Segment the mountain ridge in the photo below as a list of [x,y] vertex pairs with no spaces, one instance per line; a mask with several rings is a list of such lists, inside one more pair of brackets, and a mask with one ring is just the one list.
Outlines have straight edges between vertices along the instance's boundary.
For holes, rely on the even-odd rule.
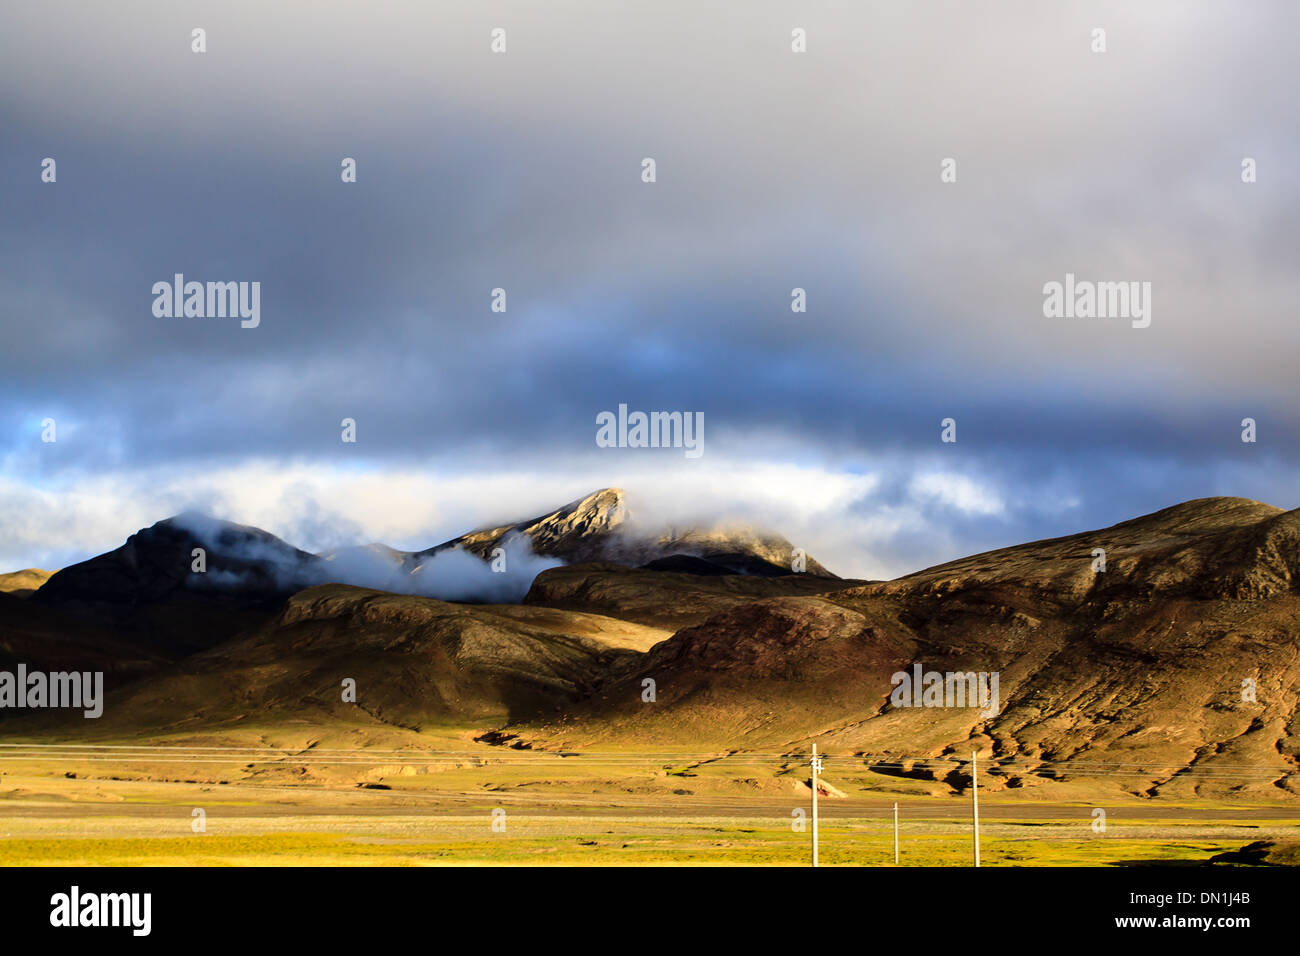
[[[1300,797],[1300,513],[1232,497],[1193,500],[1103,528],[958,558],[890,581],[856,581],[809,574],[733,574],[711,559],[674,553],[647,566],[585,561],[542,570],[518,604],[465,604],[330,583],[244,605],[178,586],[178,571],[129,593],[98,618],[91,603],[0,595],[0,616],[20,626],[7,651],[14,658],[46,652],[136,661],[112,673],[104,728],[127,724],[135,734],[171,732],[193,725],[193,695],[214,728],[239,726],[263,711],[305,726],[332,726],[350,713],[338,699],[339,680],[359,674],[368,694],[364,719],[409,729],[456,725],[461,733],[539,750],[665,748],[802,752],[815,741],[827,752],[859,754],[866,771],[961,792],[962,778],[925,763],[971,753],[1020,768],[990,775],[990,790],[1025,789],[1096,773],[1134,797]],[[602,493],[594,509],[577,502],[530,522],[501,525],[457,539],[473,562],[537,524],[542,547],[577,556],[617,532],[619,495]],[[928,672],[998,674],[998,706],[894,706],[895,677],[919,667]],[[188,556],[186,536],[164,522],[133,536],[92,583],[108,587],[158,556],[143,545],[158,537],[170,562]],[[222,526],[211,540],[253,544],[292,564],[306,554],[269,536]],[[181,647],[129,638],[191,624],[197,614],[223,623]],[[378,549],[377,559],[396,562],[399,553]]]

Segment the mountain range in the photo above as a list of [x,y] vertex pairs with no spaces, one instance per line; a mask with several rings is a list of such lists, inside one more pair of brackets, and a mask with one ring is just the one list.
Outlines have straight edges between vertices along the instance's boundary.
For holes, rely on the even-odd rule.
[[[876,773],[961,788],[943,759],[978,751],[998,761],[989,789],[1024,792],[1097,773],[1139,796],[1297,797],[1300,582],[1300,513],[1237,498],[1202,498],[1106,528],[966,557],[890,581],[841,580],[809,556],[791,568],[796,549],[778,535],[735,526],[643,530],[618,489],[603,489],[538,518],[481,529],[417,553],[375,546],[312,555],[257,529],[183,514],[134,533],[120,548],[49,575],[33,570],[0,577],[0,666],[103,669],[109,691],[104,717],[79,733],[171,736],[290,721],[319,727],[359,719],[413,733],[448,727],[534,749],[686,749],[796,753],[815,741],[824,751],[854,755]],[[892,698],[898,675],[923,672],[999,675],[995,713],[969,706],[900,707]],[[67,736],[70,727],[52,715],[8,715],[16,732]],[[482,582],[513,577],[518,596],[499,601]],[[436,581],[460,577],[460,600],[434,598]],[[339,699],[344,677],[360,688],[356,704]],[[206,571],[194,571],[195,548],[203,548]]]

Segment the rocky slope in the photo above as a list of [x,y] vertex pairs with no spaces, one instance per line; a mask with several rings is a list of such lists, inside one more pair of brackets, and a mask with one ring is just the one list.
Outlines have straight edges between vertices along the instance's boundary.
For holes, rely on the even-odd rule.
[[[598,746],[691,741],[695,746],[765,750],[803,748],[816,739],[825,751],[861,753],[884,773],[932,779],[935,769],[912,759],[980,753],[1009,767],[991,776],[991,788],[1037,786],[1068,764],[1075,774],[1096,774],[1138,795],[1296,794],[1300,759],[1300,606],[1295,513],[1237,499],[1205,499],[1093,532],[976,555],[890,582],[845,587],[814,597],[765,599],[722,610],[680,631],[601,687],[599,695],[569,721],[536,730],[540,738]],[[998,707],[991,717],[970,706],[896,707],[891,700],[894,673],[921,671],[999,674]],[[1093,570],[1093,548],[1106,549],[1106,571]],[[645,679],[656,681],[656,702],[641,699]]]

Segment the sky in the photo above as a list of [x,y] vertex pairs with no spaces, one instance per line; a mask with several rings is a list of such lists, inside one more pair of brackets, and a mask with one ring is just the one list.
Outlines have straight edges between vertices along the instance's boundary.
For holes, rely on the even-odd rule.
[[[775,530],[843,576],[886,578],[978,551],[1112,524],[1192,498],[1227,494],[1298,507],[1296,386],[1300,179],[1294,83],[1300,8],[1291,3],[476,3],[0,2],[0,570],[62,566],[117,546],[138,528],[188,508],[264,528],[309,551],[373,541],[421,549],[480,525],[535,516],[605,485],[624,487],[637,516],[678,522],[740,518]],[[704,413],[704,454],[692,459],[675,448],[597,447],[596,415],[619,408]],[[188,280],[260,282],[260,320],[155,316],[153,286],[179,272]],[[1097,282],[1150,282],[1150,322],[1044,315],[1044,286],[1070,275]],[[341,181],[343,158],[356,160],[356,182]],[[1245,417],[1256,420],[1256,442],[1240,440]],[[356,421],[356,442],[341,441],[343,418]],[[56,160],[56,182],[41,181],[44,158]],[[791,311],[794,288],[806,290],[806,312]],[[956,420],[956,442],[940,440],[945,418]],[[206,30],[206,52],[192,51],[194,28]]]

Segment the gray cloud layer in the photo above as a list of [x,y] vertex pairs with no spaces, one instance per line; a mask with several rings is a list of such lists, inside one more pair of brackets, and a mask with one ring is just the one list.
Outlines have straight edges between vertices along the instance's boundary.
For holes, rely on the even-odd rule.
[[[0,171],[5,207],[0,236],[0,474],[19,487],[58,494],[88,477],[165,466],[203,474],[256,459],[375,471],[433,462],[464,472],[590,466],[590,487],[613,483],[624,459],[593,456],[594,414],[618,406],[704,410],[712,454],[759,463],[792,459],[833,473],[881,470],[881,484],[840,517],[849,523],[910,498],[917,463],[935,456],[1008,502],[1000,514],[951,514],[927,504],[930,525],[875,542],[891,569],[943,558],[939,547],[963,550],[1113,521],[1201,494],[1236,493],[1294,506],[1299,422],[1293,401],[1300,180],[1291,89],[1300,9],[1287,5],[750,5],[408,4],[119,4],[99,10],[58,2],[7,10],[0,36]],[[262,281],[262,324],[153,317],[149,287],[179,271],[190,278]],[[1153,324],[1043,318],[1041,287],[1065,275],[1153,283]],[[938,446],[939,419],[958,418],[959,445]],[[1021,505],[1046,487],[1074,508]],[[1259,420],[1259,445],[1237,440],[1242,417]],[[358,446],[337,441],[342,417],[358,420]],[[489,53],[488,30],[507,28],[509,53]],[[341,157],[357,157],[359,183],[339,183]],[[789,53],[791,27],[808,29],[809,53]],[[1242,156],[1259,161],[1259,183],[1239,182]],[[38,181],[43,156],[58,159],[58,184]],[[939,183],[939,160],[957,158],[958,183]],[[806,316],[788,309],[793,286],[809,290]],[[188,51],[193,26],[208,30],[208,54]],[[640,183],[641,157],[657,158],[659,182]],[[507,288],[509,312],[489,312],[490,289]],[[59,443],[39,442],[40,421],[59,420]],[[1108,53],[1089,53],[1089,31],[1107,29]],[[692,462],[673,460],[688,493]]]

